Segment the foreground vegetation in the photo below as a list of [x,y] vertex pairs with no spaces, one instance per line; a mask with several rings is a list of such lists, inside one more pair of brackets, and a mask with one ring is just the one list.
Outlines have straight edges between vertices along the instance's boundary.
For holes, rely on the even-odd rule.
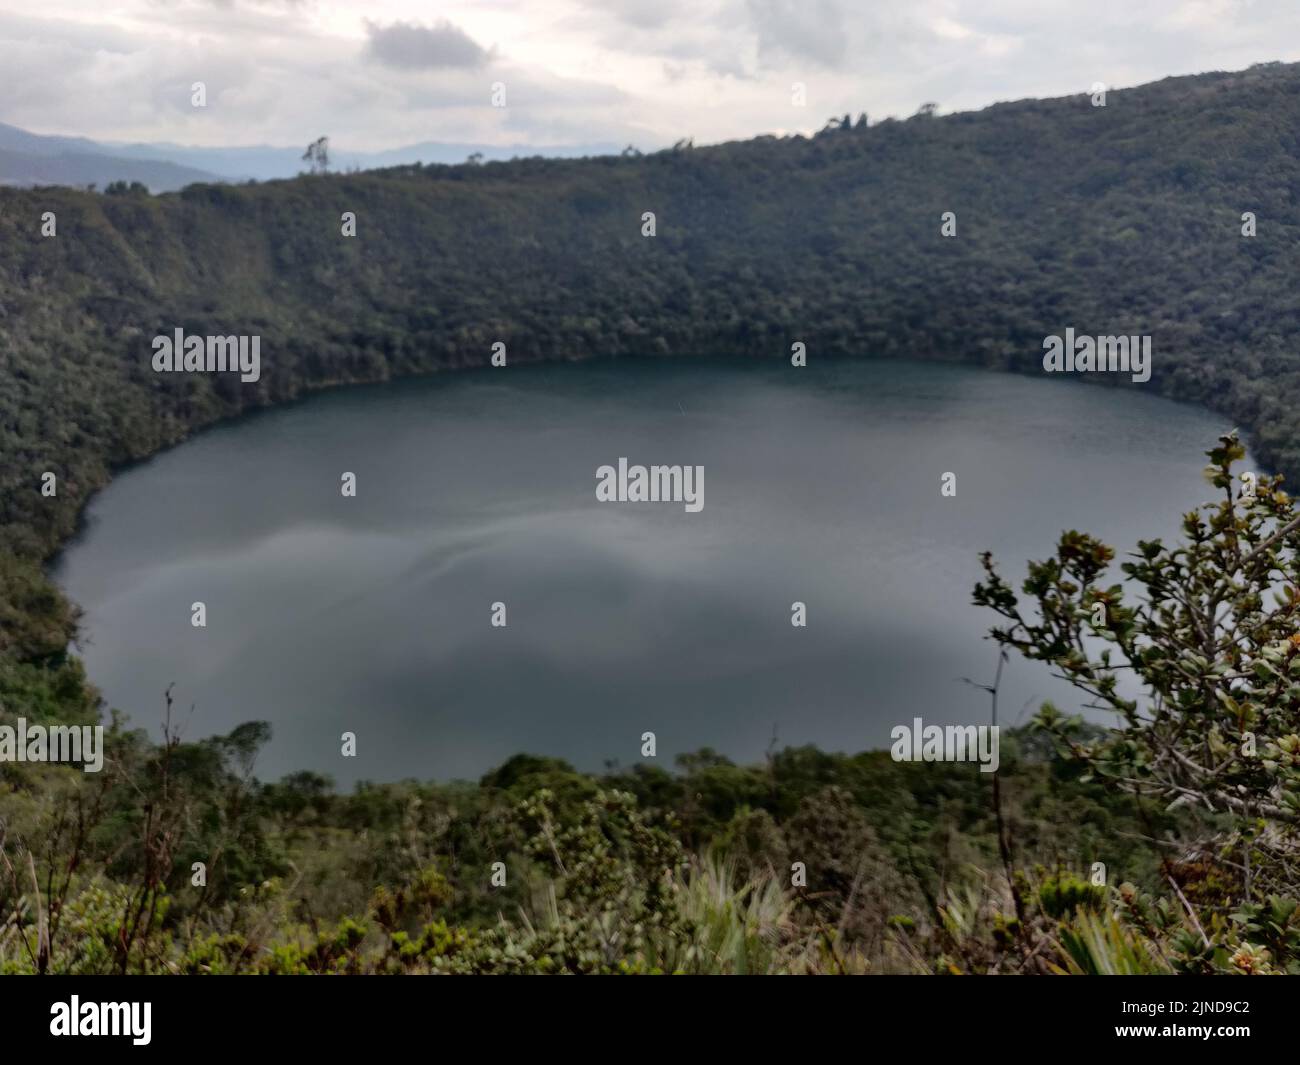
[[[883,751],[850,756],[790,748],[744,768],[708,750],[680,758],[677,774],[648,764],[593,777],[553,760],[519,755],[475,784],[364,784],[345,796],[311,772],[259,784],[252,767],[267,726],[251,722],[228,736],[184,744],[169,730],[161,744],[112,720],[106,769],[95,776],[67,766],[0,764],[0,971],[77,973],[678,973],[1267,973],[1300,971],[1296,819],[1300,804],[1300,513],[1274,478],[1239,487],[1230,467],[1244,452],[1234,436],[1222,439],[1208,472],[1222,499],[1186,516],[1182,544],[1142,543],[1124,568],[1128,584],[1105,583],[1114,552],[1082,533],[1064,533],[1054,559],[1033,564],[1018,596],[990,560],[975,597],[1005,619],[992,635],[1004,648],[1047,661],[1118,718],[1107,730],[1044,707],[1032,727],[1005,735],[996,786],[972,764],[895,762]],[[0,695],[6,707],[43,720],[94,720],[98,710],[75,659],[54,655],[5,667]]]

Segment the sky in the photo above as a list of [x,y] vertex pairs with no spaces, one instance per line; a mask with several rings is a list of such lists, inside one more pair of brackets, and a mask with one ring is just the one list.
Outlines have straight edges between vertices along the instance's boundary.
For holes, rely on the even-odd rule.
[[[650,150],[689,136],[698,144],[819,129],[831,115],[866,112],[872,120],[910,115],[924,102],[936,102],[941,113],[978,108],[997,101],[1085,92],[1096,82],[1123,88],[1174,74],[1243,68],[1257,61],[1300,61],[1300,0],[655,0],[484,0],[450,3],[377,0],[0,0],[0,121],[40,133],[214,146],[302,144],[324,134],[337,147],[374,151],[425,141],[511,145],[633,144]],[[192,106],[194,82],[206,84],[206,107]],[[794,84],[804,85],[804,107],[795,102]]]

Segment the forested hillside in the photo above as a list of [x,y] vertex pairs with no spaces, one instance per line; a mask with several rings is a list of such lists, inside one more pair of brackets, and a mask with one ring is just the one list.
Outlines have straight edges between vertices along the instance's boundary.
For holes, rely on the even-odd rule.
[[[1102,108],[1085,96],[999,105],[976,113],[885,122],[803,138],[767,139],[651,155],[408,168],[244,186],[196,186],[165,196],[89,194],[65,189],[0,190],[0,301],[4,346],[0,455],[5,543],[25,557],[46,553],[72,528],[78,507],[114,464],[142,456],[216,418],[322,386],[486,362],[493,341],[505,341],[511,360],[730,352],[748,358],[781,358],[797,338],[815,359],[834,355],[942,358],[1029,370],[1040,368],[1043,336],[1062,330],[1153,335],[1155,389],[1218,407],[1251,429],[1255,453],[1284,472],[1300,473],[1300,439],[1293,410],[1300,395],[1299,293],[1293,283],[1300,244],[1300,66],[1279,66],[1177,79],[1110,94]],[[256,386],[207,375],[157,375],[150,370],[150,338],[178,327],[197,333],[261,333],[264,370]],[[56,502],[35,491],[44,470],[61,474]],[[957,214],[957,237],[940,236],[942,212]],[[341,236],[342,212],[356,212],[357,237]],[[41,237],[43,211],[56,213],[57,237]],[[1258,236],[1241,236],[1244,211],[1258,216]],[[657,237],[641,236],[643,212],[656,213]]]

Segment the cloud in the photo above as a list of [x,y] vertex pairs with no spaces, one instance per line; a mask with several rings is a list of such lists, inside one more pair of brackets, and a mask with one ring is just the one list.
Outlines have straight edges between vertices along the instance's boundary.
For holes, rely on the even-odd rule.
[[[326,132],[338,150],[378,150],[430,139],[483,144],[633,143],[649,149],[692,134],[698,144],[819,127],[830,114],[911,115],[922,101],[936,100],[947,113],[1001,100],[1082,92],[1096,80],[1118,87],[1206,69],[1238,69],[1266,59],[1300,60],[1300,6],[1293,0],[1101,0],[1081,6],[1074,0],[577,0],[444,0],[432,16],[419,0],[113,0],[46,0],[37,15],[30,0],[0,0],[0,121],[35,131],[122,141],[166,141],[204,145],[299,144]],[[192,82],[207,83],[207,107],[191,107]],[[507,87],[508,107],[491,107],[493,82]],[[792,104],[793,82],[807,84],[807,107]]]
[[400,21],[385,26],[366,20],[368,38],[367,51],[371,58],[383,65],[394,68],[426,70],[449,69],[479,69],[495,58],[492,51],[486,50],[461,29],[445,19],[431,27]]
[[74,21],[66,19],[44,19],[0,11],[0,46],[10,58],[18,58],[20,53],[56,44],[82,50],[126,54],[139,50],[141,45],[131,34],[111,25],[96,21]]
[[655,29],[667,27],[670,22],[683,14],[675,0],[581,0],[586,15],[599,14],[609,16],[617,21],[639,29]]
[[810,60],[824,67],[833,68],[841,66],[847,54],[845,24],[842,10],[834,0],[748,0],[747,7],[750,20],[758,39],[759,59],[766,64],[780,65],[786,60]]

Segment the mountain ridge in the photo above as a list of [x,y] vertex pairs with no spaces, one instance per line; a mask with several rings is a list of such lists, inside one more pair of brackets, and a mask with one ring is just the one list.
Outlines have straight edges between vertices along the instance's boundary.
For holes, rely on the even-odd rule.
[[[102,186],[116,180],[141,181],[156,192],[176,191],[188,184],[203,182],[239,182],[293,179],[305,170],[301,148],[272,145],[201,146],[167,142],[97,141],[84,137],[38,134],[0,122],[0,161],[10,152],[19,158],[7,165],[10,172],[18,172],[20,162],[33,172],[39,169],[38,159],[72,156],[78,168],[67,180],[9,179],[0,169],[0,182],[15,184],[62,184],[82,187],[93,182]],[[369,170],[415,163],[460,163],[477,154],[486,162],[539,156],[561,158],[616,154],[621,149],[611,143],[563,145],[492,144],[424,141],[371,152],[338,147],[331,151],[336,171]],[[163,170],[147,181],[150,166],[167,166],[176,171]]]
[[[618,157],[433,165],[304,177],[252,186],[201,184],[159,196],[94,196],[68,189],[0,190],[0,325],[7,334],[0,461],[0,542],[20,558],[43,559],[73,530],[80,507],[117,465],[141,458],[216,420],[323,387],[488,363],[493,343],[505,342],[511,362],[601,356],[714,354],[788,359],[791,342],[806,342],[810,358],[871,355],[950,360],[1041,373],[1042,339],[1066,326],[1099,334],[1151,334],[1156,342],[1152,388],[1225,411],[1251,432],[1256,455],[1276,469],[1300,474],[1300,432],[1291,411],[1300,397],[1300,360],[1292,349],[1300,311],[1287,274],[1299,243],[1300,64],[1223,73],[1183,76],[1111,93],[1104,108],[1081,96],[1005,102],[974,112],[886,120],[873,126]],[[264,373],[257,385],[239,386],[221,377],[152,374],[148,337],[179,327],[198,334],[256,333],[263,337]],[[42,471],[61,474],[57,501],[39,496]],[[1259,236],[1241,236],[1242,212],[1258,213]],[[39,235],[44,211],[57,214],[58,237]],[[957,237],[941,236],[942,213],[956,214]],[[357,237],[341,235],[343,213],[357,215]],[[645,212],[656,213],[656,236],[641,236]]]

